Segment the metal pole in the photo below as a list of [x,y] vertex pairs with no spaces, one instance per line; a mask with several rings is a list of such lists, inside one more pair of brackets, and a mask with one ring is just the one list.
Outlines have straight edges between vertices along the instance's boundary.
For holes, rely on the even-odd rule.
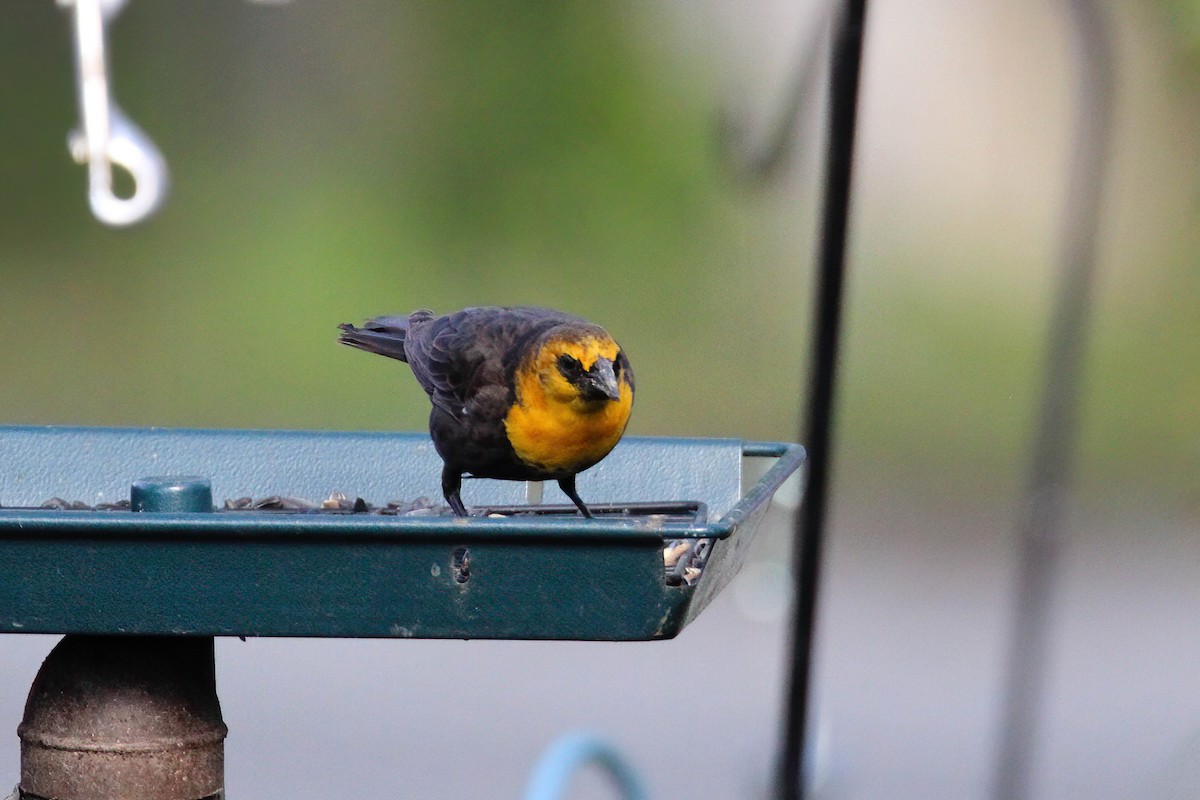
[[50,798],[57,800],[194,800],[220,797],[224,784],[224,740],[226,733],[215,689],[213,637],[103,636],[67,635],[50,653],[35,679],[18,732],[21,742],[21,773],[19,795],[23,800]]
[[815,302],[813,367],[810,371],[804,441],[810,457],[805,500],[797,515],[794,554],[795,603],[791,639],[790,676],[785,710],[784,739],[776,790],[781,800],[798,800],[805,796],[807,723],[810,709],[811,665],[832,450],[832,429],[841,321],[841,312],[854,145],[866,6],[865,0],[847,0],[833,27],[824,201]]
[[1041,405],[1019,534],[1020,550],[1012,640],[1010,644],[999,747],[992,795],[995,800],[1019,800],[1030,796],[1030,778],[1035,756],[1049,649],[1051,613],[1060,561],[1077,435],[1080,384],[1095,268],[1095,255],[1105,168],[1109,148],[1112,87],[1112,44],[1100,7],[1092,0],[1068,0],[1067,7],[1078,68],[1075,125],[1073,132],[1060,257],[1060,281],[1049,331]]

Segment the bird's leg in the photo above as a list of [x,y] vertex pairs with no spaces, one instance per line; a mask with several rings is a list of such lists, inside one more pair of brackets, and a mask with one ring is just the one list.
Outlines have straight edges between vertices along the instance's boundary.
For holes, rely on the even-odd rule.
[[456,516],[464,517],[468,515],[460,495],[462,480],[462,472],[446,464],[442,473],[442,489],[445,498]]
[[593,516],[579,496],[576,490],[575,483],[575,474],[559,479],[558,484],[560,488],[566,495],[578,508],[584,517],[589,518]]

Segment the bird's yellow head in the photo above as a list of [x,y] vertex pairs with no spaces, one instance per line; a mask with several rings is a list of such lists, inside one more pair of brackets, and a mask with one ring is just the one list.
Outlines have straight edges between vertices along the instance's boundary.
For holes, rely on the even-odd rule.
[[545,335],[518,367],[514,377],[515,401],[506,419],[509,440],[520,460],[553,472],[575,472],[591,466],[608,454],[623,434],[630,415],[634,392],[632,372],[627,358],[615,341],[600,328],[582,330],[564,326]]
[[580,412],[597,410],[609,402],[621,402],[621,383],[628,384],[627,365],[616,342],[609,337],[590,336],[585,338],[554,338],[546,342],[537,352],[535,363],[531,365],[548,396],[557,402],[575,405]]

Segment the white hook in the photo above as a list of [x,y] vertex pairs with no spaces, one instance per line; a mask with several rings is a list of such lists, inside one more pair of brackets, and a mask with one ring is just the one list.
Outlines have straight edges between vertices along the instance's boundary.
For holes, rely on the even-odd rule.
[[[89,203],[94,214],[101,222],[113,226],[131,225],[144,219],[157,210],[165,197],[168,184],[167,166],[164,159],[153,143],[111,100],[108,83],[104,27],[125,5],[126,0],[58,0],[60,7],[74,7],[76,59],[81,120],[81,129],[74,131],[69,138],[69,148],[76,161],[89,167]],[[113,192],[113,165],[126,170],[133,180],[133,193],[125,199]]]

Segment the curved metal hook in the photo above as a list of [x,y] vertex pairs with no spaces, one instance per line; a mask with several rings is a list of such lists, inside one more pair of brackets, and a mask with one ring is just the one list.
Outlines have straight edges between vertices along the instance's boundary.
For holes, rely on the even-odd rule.
[[[81,126],[69,138],[69,148],[76,161],[89,167],[89,201],[93,214],[103,223],[114,226],[125,226],[139,222],[154,213],[164,200],[169,182],[165,159],[146,134],[122,112],[111,99],[108,82],[104,27],[125,5],[126,0],[59,0],[60,7],[74,7],[76,57]],[[120,197],[113,190],[113,166],[126,170],[133,180],[133,191],[129,197]]]
[[[89,168],[89,204],[93,213],[100,221],[113,226],[124,226],[136,223],[150,216],[160,207],[165,198],[169,184],[167,165],[163,156],[144,132],[115,106],[110,106],[108,131],[103,140],[103,149],[93,152],[85,134],[78,132],[72,135],[70,146],[75,159]],[[132,177],[134,190],[129,197],[118,196],[113,189],[113,167],[120,167]]]
[[785,93],[774,116],[765,118],[757,127],[739,120],[730,109],[720,110],[718,118],[718,136],[724,152],[728,158],[735,174],[759,181],[766,181],[777,177],[786,166],[799,144],[797,140],[806,107],[816,93],[827,50],[826,44],[835,18],[835,9],[831,6],[822,8],[799,43],[795,64],[784,89]]

